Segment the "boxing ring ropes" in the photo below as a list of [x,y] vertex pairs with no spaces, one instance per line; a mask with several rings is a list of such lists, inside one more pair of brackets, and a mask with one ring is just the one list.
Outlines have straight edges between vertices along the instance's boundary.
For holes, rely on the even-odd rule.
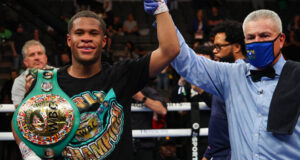
[[[190,150],[189,159],[200,159],[198,152],[198,136],[208,136],[208,128],[200,128],[200,115],[199,110],[210,110],[204,102],[191,103],[189,102],[184,102],[182,103],[167,103],[167,108],[168,112],[175,111],[191,111],[191,128],[175,129],[154,129],[132,130],[132,134],[133,138],[166,137],[191,137],[191,143]],[[131,109],[132,112],[151,112],[153,111],[146,107],[141,104],[132,104]],[[0,141],[10,141],[15,140],[11,132],[0,132]],[[13,104],[0,104],[0,112],[14,112],[15,108]]]

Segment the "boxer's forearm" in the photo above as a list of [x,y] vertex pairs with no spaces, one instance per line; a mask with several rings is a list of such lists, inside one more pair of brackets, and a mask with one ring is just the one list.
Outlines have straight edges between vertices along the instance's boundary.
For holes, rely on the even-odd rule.
[[173,21],[169,13],[170,12],[164,12],[156,15],[157,29],[157,33],[159,45],[159,47],[157,50],[153,51],[150,62],[150,66],[149,75],[150,77],[154,77],[172,61],[178,54],[180,50],[180,48],[177,36],[176,37],[176,32]]
[[161,49],[165,57],[169,57],[169,59],[174,59],[172,58],[176,57],[180,50],[180,48],[173,21],[169,13],[170,12],[166,12],[156,15],[157,27],[157,34],[159,45],[159,49]]

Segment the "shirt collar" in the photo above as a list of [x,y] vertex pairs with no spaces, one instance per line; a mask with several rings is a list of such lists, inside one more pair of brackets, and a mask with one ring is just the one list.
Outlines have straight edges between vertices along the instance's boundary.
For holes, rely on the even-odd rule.
[[246,61],[246,59],[239,59],[234,62],[235,63],[241,63]]
[[[275,71],[276,75],[280,75],[284,65],[286,62],[286,60],[284,59],[282,54],[281,54],[279,59],[273,66],[273,67]],[[250,68],[249,66],[247,73],[246,72],[246,76],[250,76],[250,70],[256,70],[258,69],[249,63]]]

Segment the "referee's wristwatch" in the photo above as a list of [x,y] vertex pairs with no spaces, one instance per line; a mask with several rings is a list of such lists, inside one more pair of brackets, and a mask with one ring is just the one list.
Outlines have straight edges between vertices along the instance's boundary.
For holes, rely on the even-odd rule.
[[141,102],[143,104],[144,104],[148,97],[144,96]]

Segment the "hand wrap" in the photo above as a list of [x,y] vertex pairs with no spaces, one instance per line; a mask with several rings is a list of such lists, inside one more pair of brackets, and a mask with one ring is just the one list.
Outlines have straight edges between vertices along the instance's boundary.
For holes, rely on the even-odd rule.
[[168,12],[169,10],[167,6],[167,2],[164,0],[144,0],[144,8],[145,12],[152,15],[156,15],[164,12]]
[[23,141],[19,144],[19,148],[22,155],[23,160],[41,160],[41,158],[36,155]]

